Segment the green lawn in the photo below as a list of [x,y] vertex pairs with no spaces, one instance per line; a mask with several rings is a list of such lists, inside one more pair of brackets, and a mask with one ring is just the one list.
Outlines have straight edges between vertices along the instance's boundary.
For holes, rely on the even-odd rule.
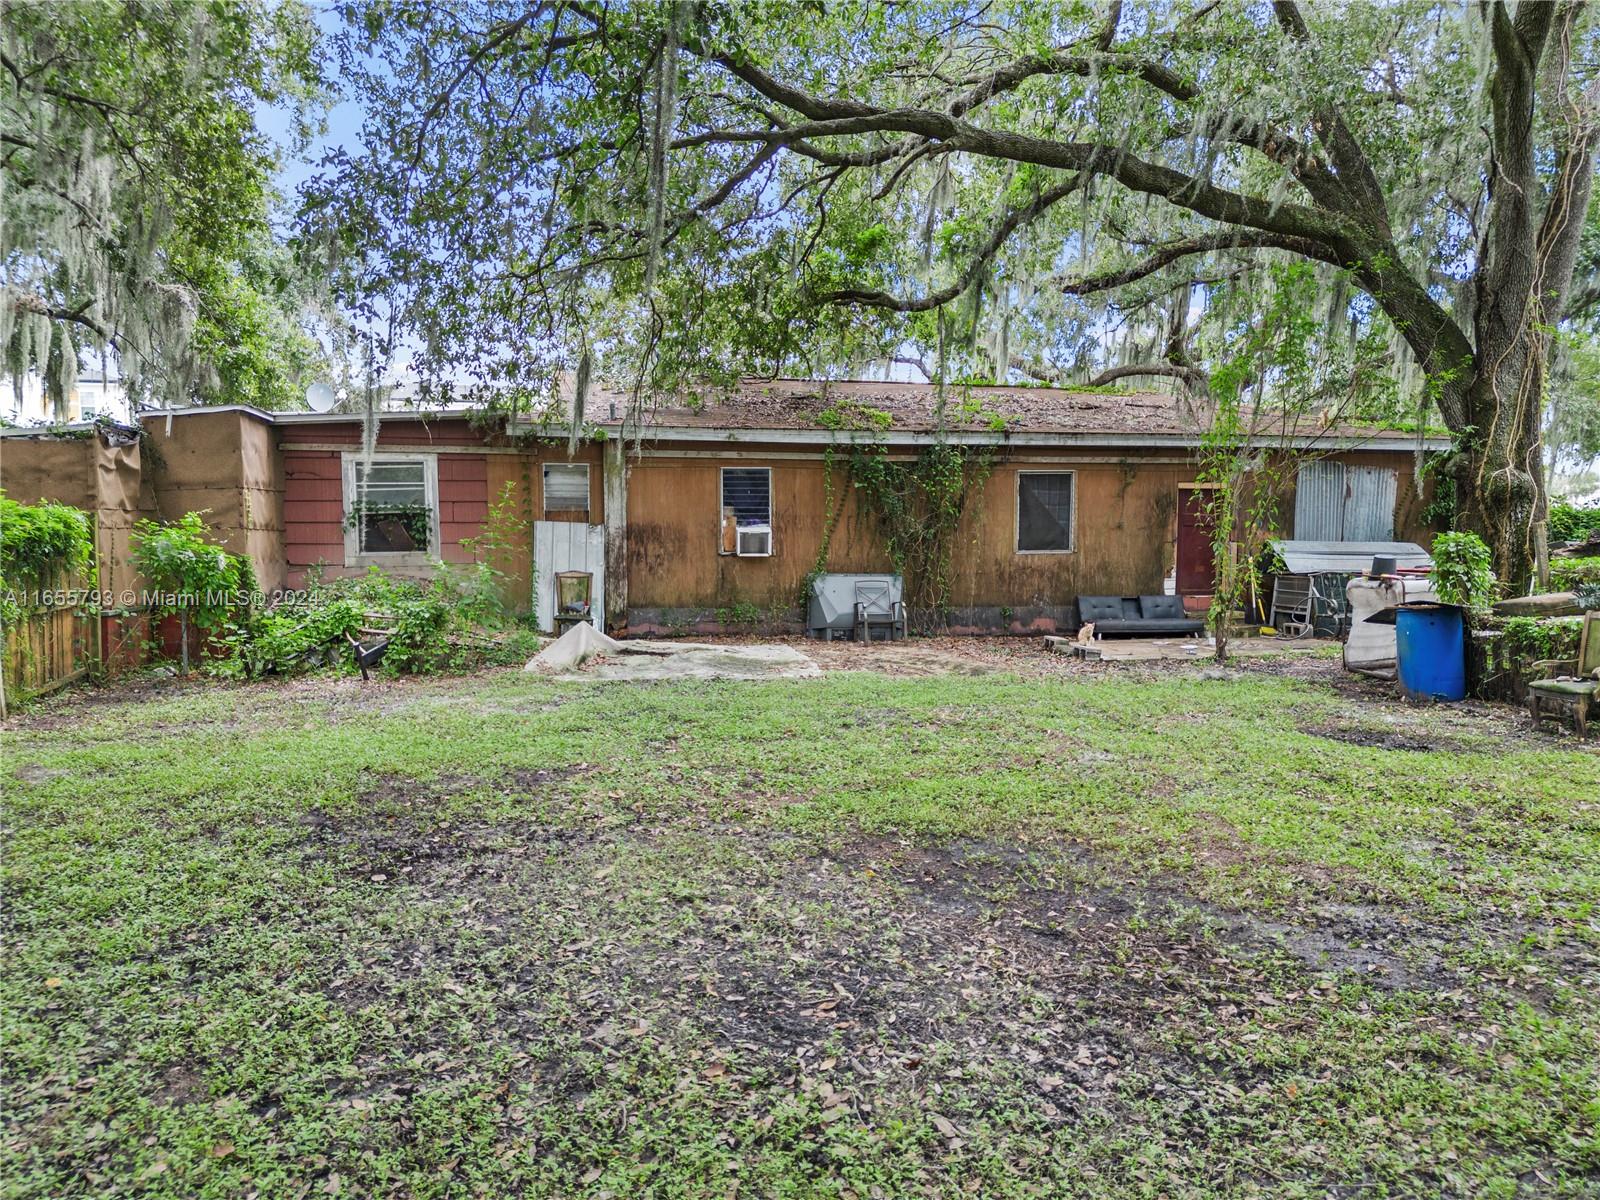
[[1600,1196],[1600,754],[1554,736],[1531,736],[1512,710],[1417,710],[1259,669],[1221,680],[1180,665],[1164,676],[1126,672],[1076,677],[827,675],[815,681],[663,685],[556,683],[513,672],[371,686],[349,680],[110,691],[41,707],[5,733],[4,1196],[586,1196]]

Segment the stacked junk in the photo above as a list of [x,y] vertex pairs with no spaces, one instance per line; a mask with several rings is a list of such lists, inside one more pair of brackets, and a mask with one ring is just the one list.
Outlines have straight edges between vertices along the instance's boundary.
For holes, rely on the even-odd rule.
[[1350,625],[1343,653],[1346,669],[1377,678],[1399,681],[1406,696],[1416,700],[1463,701],[1467,692],[1464,613],[1459,606],[1441,603],[1430,582],[1431,559],[1417,548],[1416,559],[1402,565],[1395,555],[1376,555],[1366,573],[1351,578],[1346,585]]

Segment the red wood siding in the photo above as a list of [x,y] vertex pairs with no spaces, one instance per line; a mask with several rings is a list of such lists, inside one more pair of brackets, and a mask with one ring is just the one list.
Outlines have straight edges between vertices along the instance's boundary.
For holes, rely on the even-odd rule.
[[[303,585],[307,567],[320,562],[335,570],[345,567],[345,540],[341,453],[334,450],[287,450],[283,452],[285,472],[284,517],[289,586]],[[462,539],[481,537],[488,510],[487,456],[451,452],[438,455],[440,556],[449,563],[471,563],[474,556],[461,545]],[[359,438],[359,425],[317,427],[319,441],[331,430],[350,429]],[[329,444],[339,440],[328,436]]]
[[461,539],[480,537],[488,509],[487,456],[456,453],[438,455],[441,556],[447,562],[473,562],[473,555],[460,545]]
[[285,483],[284,498],[285,553],[289,587],[299,587],[304,583],[307,567],[320,562],[336,569],[344,564],[344,545],[341,456],[335,451],[287,451],[283,453]]

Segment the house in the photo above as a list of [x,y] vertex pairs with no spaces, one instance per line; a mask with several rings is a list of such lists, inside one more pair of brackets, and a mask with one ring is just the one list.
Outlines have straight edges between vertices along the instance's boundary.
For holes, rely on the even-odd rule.
[[[139,436],[119,447],[115,472],[95,438],[81,437],[71,469],[59,435],[8,430],[0,457],[0,486],[18,500],[56,499],[102,512],[105,573],[126,580],[126,530],[138,515],[176,516],[200,508],[229,548],[250,555],[264,588],[299,587],[313,571],[332,577],[379,567],[411,574],[491,553],[516,607],[548,618],[556,570],[592,571],[609,627],[635,634],[709,632],[725,628],[798,629],[802,586],[813,571],[884,571],[892,565],[876,497],[851,475],[856,455],[909,465],[934,447],[957,447],[969,466],[949,549],[945,613],[950,629],[966,632],[1045,632],[1072,628],[1078,594],[1207,594],[1212,586],[1203,486],[1195,482],[1201,422],[1182,400],[1161,393],[1115,394],[1008,386],[937,389],[907,382],[749,381],[711,395],[656,404],[642,420],[629,420],[625,395],[596,391],[587,396],[585,433],[571,456],[564,419],[543,416],[487,420],[460,411],[384,413],[370,455],[359,420],[343,414],[268,413],[237,406],[144,413]],[[1329,540],[1428,540],[1413,474],[1418,450],[1445,451],[1448,441],[1343,422],[1267,431],[1257,439],[1263,455],[1302,455],[1297,486],[1278,499],[1278,533]],[[119,480],[110,510],[95,489],[107,477]]]

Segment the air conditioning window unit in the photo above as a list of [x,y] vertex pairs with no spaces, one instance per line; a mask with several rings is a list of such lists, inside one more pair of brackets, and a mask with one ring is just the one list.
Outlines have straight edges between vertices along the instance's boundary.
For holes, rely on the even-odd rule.
[[772,552],[772,533],[770,525],[744,525],[737,528],[736,554],[741,557],[769,557]]

